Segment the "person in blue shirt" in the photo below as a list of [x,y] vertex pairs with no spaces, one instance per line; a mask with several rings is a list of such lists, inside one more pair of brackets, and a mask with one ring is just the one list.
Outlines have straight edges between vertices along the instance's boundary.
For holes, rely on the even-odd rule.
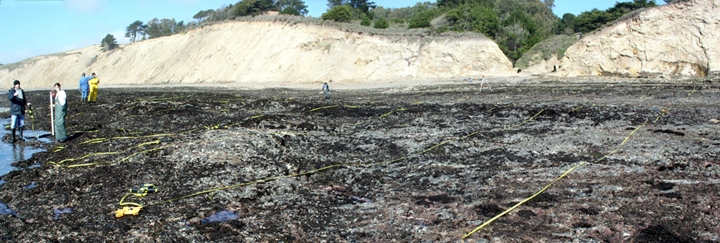
[[80,79],[79,80],[79,89],[81,93],[81,97],[82,103],[86,103],[88,99],[89,89],[89,82],[90,77],[86,77],[86,73],[82,73],[82,75]]

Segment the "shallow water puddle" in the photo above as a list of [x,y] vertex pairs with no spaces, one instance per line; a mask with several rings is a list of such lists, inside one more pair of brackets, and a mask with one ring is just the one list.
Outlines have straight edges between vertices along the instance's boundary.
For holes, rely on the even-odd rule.
[[74,211],[70,208],[61,209],[55,208],[54,211],[54,216],[55,214],[54,220],[58,220],[60,214],[68,214],[73,212]]
[[201,220],[201,224],[205,224],[217,222],[223,222],[238,219],[238,215],[237,214],[230,211],[225,210],[216,213],[208,217]]
[[[32,157],[32,155],[38,152],[43,152],[44,150],[34,146],[26,145],[25,142],[20,142],[12,143],[0,142],[0,177],[17,168],[10,165],[15,162],[26,160]],[[51,138],[47,136],[49,132],[40,130],[30,130],[30,127],[26,127],[29,129],[24,131],[24,137],[27,142],[38,141],[44,143],[52,142]],[[0,129],[0,138],[10,134],[11,130]],[[0,119],[0,124],[7,125],[11,122],[9,118],[7,119]],[[36,168],[40,164],[34,165]]]
[[30,184],[24,187],[24,189],[32,189],[37,187],[37,184],[35,182],[31,182]]
[[15,211],[11,209],[8,208],[6,204],[2,203],[0,203],[0,215],[6,214],[7,215],[11,215],[17,217],[18,217]]

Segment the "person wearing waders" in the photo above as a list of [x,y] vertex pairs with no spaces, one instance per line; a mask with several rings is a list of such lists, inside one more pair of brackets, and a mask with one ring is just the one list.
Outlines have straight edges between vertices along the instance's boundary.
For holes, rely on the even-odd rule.
[[99,79],[97,78],[95,73],[92,73],[90,80],[88,81],[89,85],[89,90],[88,103],[93,102],[97,103],[97,95],[98,91]]
[[[8,99],[11,103],[10,111],[11,115],[12,142],[24,141],[23,130],[25,125],[24,118],[26,107],[32,105],[27,100],[23,90],[21,89],[20,85],[20,81],[16,80],[13,83],[14,87],[9,90],[8,95]],[[19,130],[19,139],[16,138],[16,130]]]
[[82,103],[86,103],[88,99],[89,89],[89,83],[90,77],[86,77],[86,73],[82,73],[82,75],[80,79],[79,80],[79,89],[81,93],[81,99]]
[[322,91],[324,96],[324,99],[328,100],[330,99],[329,90],[329,86],[327,82],[325,82],[322,87]]
[[60,84],[56,83],[54,86],[55,95],[53,108],[55,109],[54,116],[55,135],[56,141],[61,143],[65,142],[67,138],[67,134],[64,121],[67,109],[67,97],[66,92],[62,89]]

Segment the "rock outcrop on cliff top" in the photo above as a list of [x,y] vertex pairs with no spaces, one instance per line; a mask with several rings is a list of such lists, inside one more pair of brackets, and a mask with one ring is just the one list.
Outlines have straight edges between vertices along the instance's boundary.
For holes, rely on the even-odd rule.
[[611,26],[587,35],[566,50],[558,75],[570,76],[593,75],[610,75],[635,77],[649,75],[657,75],[702,77],[720,72],[720,0],[686,0],[640,11],[618,21]]
[[125,45],[119,49],[105,52],[97,45],[58,54],[35,57],[24,61],[11,70],[0,65],[0,80],[22,80],[24,87],[51,87],[54,82],[68,83],[68,87],[75,87],[80,74],[94,72],[98,73],[102,85],[169,84],[225,83],[229,85],[247,83],[313,83],[331,80],[335,83],[366,83],[390,81],[409,81],[472,77],[484,75],[512,75],[512,64],[493,41],[484,37],[425,37],[419,36],[405,37],[401,35],[387,36],[345,31],[332,27],[302,23],[298,24],[270,21],[233,21],[198,28],[183,34],[141,41]]

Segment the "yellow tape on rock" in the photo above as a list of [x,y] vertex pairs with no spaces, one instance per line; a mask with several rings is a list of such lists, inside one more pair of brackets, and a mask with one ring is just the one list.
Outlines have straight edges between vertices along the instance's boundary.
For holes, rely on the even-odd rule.
[[[464,240],[481,229],[520,206],[521,205],[531,200],[544,192],[557,182],[574,170],[588,164],[587,162],[582,162],[567,170],[562,174],[533,195],[525,199],[508,209],[485,222],[473,230],[462,237],[462,240]],[[621,147],[625,145],[632,135],[636,133],[640,128],[645,127],[648,121],[645,121],[644,123],[633,130],[614,150],[593,162],[594,163],[600,162],[609,156],[616,153]],[[662,116],[666,115],[670,108],[669,108],[656,117],[653,123],[656,123]],[[693,87],[693,90],[687,95],[687,99],[676,106],[684,104],[696,90],[696,87]],[[592,105],[594,108],[595,104]]]

